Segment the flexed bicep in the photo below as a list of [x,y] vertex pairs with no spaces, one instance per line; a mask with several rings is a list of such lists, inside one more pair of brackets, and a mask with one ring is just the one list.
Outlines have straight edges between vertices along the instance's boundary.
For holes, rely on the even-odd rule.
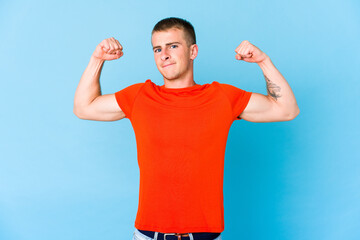
[[114,121],[122,119],[126,116],[125,115],[124,113],[117,102],[115,96],[115,94],[106,94],[97,97],[85,108],[80,112],[76,113],[76,114],[79,118],[87,120],[104,121]]
[[281,107],[276,102],[273,98],[262,94],[256,93],[252,93],[252,94],[246,108],[244,110],[239,116],[241,118],[247,121],[254,122],[270,122],[287,121],[292,119],[288,119]]

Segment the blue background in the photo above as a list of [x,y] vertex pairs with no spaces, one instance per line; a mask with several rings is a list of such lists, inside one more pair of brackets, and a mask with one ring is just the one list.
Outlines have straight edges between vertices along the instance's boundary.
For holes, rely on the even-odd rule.
[[288,81],[294,92],[301,111],[296,119],[288,122],[254,123],[243,120],[233,122],[226,148],[224,185],[225,225],[223,239],[271,240],[360,239],[360,157],[359,130],[360,5],[358,1],[308,0],[294,2],[286,1],[158,1],[0,1],[0,66],[1,70],[0,119],[0,240],[131,239],[137,210],[139,176],[134,133],[129,120],[106,122],[81,120],[73,114],[73,103],[75,90],[96,46],[105,38],[114,37],[124,46],[124,55],[120,60],[105,62],[101,77],[102,94],[113,93],[135,83],[151,79],[160,86],[164,82],[155,65],[150,40],[152,27],[161,19],[171,16],[183,17],[195,26],[200,54],[195,61],[195,81],[200,84],[216,81],[231,84],[248,91],[266,94],[265,80],[258,65],[236,60],[234,49],[244,40],[248,40],[269,55],[275,65]]

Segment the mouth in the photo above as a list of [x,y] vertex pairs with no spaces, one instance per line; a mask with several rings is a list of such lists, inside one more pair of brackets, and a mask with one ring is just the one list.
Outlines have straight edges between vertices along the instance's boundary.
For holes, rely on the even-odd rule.
[[170,64],[164,65],[163,68],[167,67],[168,66],[175,64],[176,63],[172,63]]

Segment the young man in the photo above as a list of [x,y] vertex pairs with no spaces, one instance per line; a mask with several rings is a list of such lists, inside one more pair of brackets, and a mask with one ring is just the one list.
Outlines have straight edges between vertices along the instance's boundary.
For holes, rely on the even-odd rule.
[[233,121],[242,119],[253,122],[268,122],[293,120],[300,112],[290,86],[265,53],[248,41],[243,41],[235,50],[235,59],[258,64],[262,70],[266,80],[268,95],[248,92],[225,83],[214,82],[201,85],[195,83],[193,76],[193,63],[198,53],[194,29],[190,23],[185,20],[177,18],[168,18],[160,21],[154,27],[151,38],[156,65],[164,80],[164,85],[159,86],[149,80],[131,85],[113,94],[101,95],[99,79],[104,61],[117,59],[123,56],[123,49],[118,40],[111,38],[103,40],[96,48],[76,90],[74,105],[74,113],[81,119],[104,121],[112,121],[128,118],[131,122],[136,136],[140,177],[139,207],[136,217],[134,239],[221,239],[220,233],[224,230],[223,185],[224,156],[228,132]]

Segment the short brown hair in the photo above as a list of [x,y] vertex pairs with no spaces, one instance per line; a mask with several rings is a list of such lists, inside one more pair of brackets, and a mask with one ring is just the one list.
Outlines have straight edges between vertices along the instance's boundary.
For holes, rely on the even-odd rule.
[[172,17],[168,18],[163,19],[157,23],[154,27],[152,31],[152,35],[155,32],[165,31],[170,29],[172,28],[176,28],[184,31],[186,41],[188,45],[189,46],[193,44],[196,44],[196,39],[195,32],[194,28],[191,23],[184,19]]

